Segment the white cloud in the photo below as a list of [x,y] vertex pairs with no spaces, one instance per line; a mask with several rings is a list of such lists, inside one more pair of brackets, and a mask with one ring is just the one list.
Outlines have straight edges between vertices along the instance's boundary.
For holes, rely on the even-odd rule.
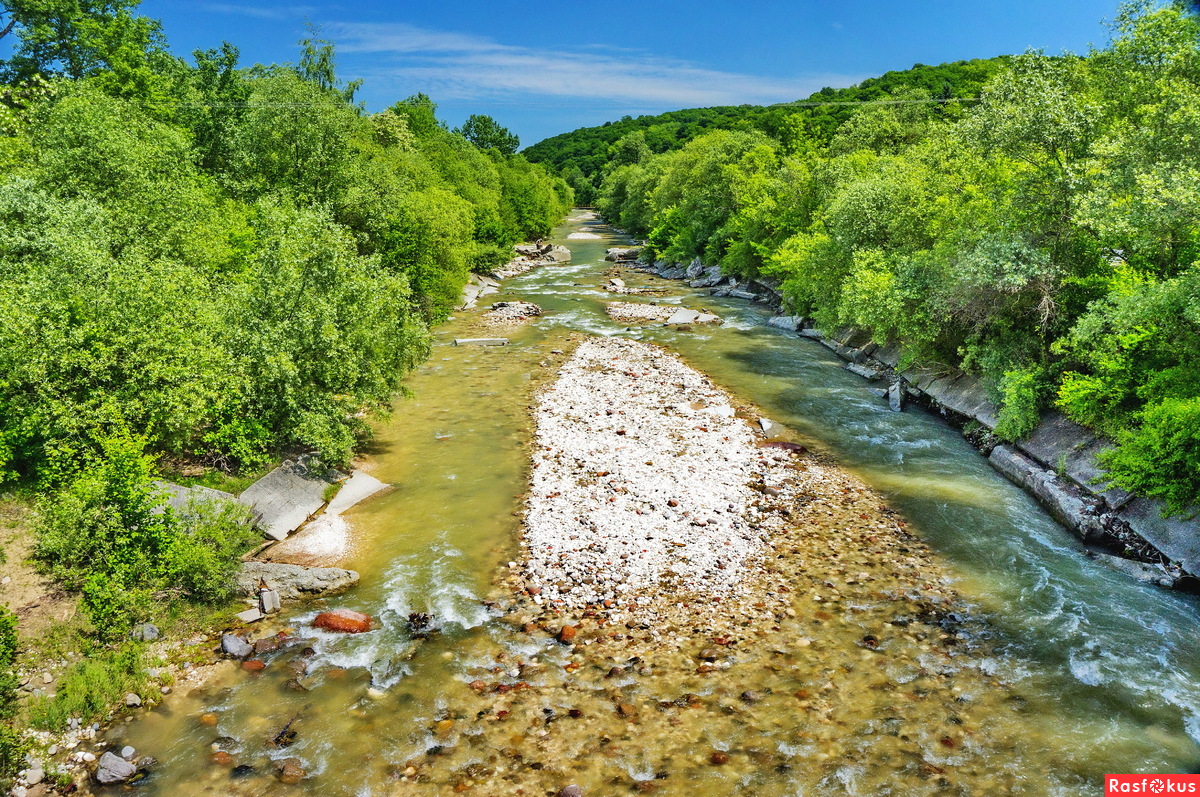
[[210,2],[200,2],[195,5],[199,9],[216,13],[240,15],[261,19],[276,20],[301,18],[321,10],[320,6],[305,5],[277,7],[267,7],[228,3]]
[[640,51],[596,52],[594,47],[582,47],[573,52],[506,45],[480,36],[425,29],[405,24],[332,23],[325,28],[343,53],[371,54],[387,58],[364,77],[418,87],[444,99],[495,98],[516,94],[534,94],[553,97],[573,97],[679,107],[770,103],[799,99],[827,85],[848,85],[862,78],[843,75],[802,75],[791,78],[775,78],[720,71],[689,62],[654,56]]

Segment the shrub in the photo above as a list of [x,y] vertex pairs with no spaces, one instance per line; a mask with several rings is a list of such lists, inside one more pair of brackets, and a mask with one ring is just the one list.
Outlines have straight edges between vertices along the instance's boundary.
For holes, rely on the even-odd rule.
[[1195,512],[1200,489],[1200,398],[1168,399],[1149,407],[1141,413],[1141,425],[1118,436],[1118,447],[1100,456],[1101,461],[1108,469],[1112,483],[1122,488],[1163,499],[1170,513]]
[[121,575],[108,573],[97,573],[88,577],[82,587],[81,609],[92,625],[95,636],[104,641],[115,641],[125,637],[133,627],[151,616],[152,599],[148,590],[131,585]]
[[241,562],[240,556],[261,536],[254,530],[252,512],[246,507],[227,501],[192,498],[179,516],[176,530],[166,556],[163,571],[166,586],[198,601],[213,603],[229,597],[233,591],[233,580]]
[[18,651],[17,616],[5,608],[0,608],[0,783],[8,784],[24,766],[25,744],[22,734],[10,723],[18,707],[18,695],[19,681],[14,669]]
[[1042,370],[1035,367],[1008,370],[1000,380],[1001,407],[995,432],[1001,438],[1011,441],[1025,437],[1035,429],[1040,421],[1041,413],[1047,392],[1047,388]]

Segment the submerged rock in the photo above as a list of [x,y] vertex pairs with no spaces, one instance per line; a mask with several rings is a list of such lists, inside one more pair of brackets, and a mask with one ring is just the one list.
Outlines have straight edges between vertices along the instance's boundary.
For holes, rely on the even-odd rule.
[[339,633],[363,633],[371,630],[372,626],[371,616],[346,609],[336,609],[331,611],[319,613],[312,623],[315,627]]

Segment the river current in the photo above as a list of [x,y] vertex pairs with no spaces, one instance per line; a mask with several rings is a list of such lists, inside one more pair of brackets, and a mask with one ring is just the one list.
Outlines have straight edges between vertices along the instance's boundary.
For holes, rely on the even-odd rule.
[[[296,607],[254,635],[286,628],[315,640],[301,692],[286,684],[296,676],[282,658],[254,676],[227,664],[206,688],[178,693],[144,717],[109,734],[160,760],[156,774],[138,789],[149,795],[236,794],[390,795],[454,793],[449,781],[413,782],[403,775],[409,763],[469,742],[466,734],[441,734],[437,727],[460,691],[499,650],[555,665],[566,661],[553,642],[515,635],[482,601],[497,597],[497,575],[517,554],[517,532],[528,471],[529,407],[535,390],[553,377],[556,354],[573,334],[624,335],[661,344],[788,429],[792,439],[831,456],[878,491],[935,553],[989,639],[985,671],[1020,696],[1019,721],[1027,750],[1019,764],[994,756],[996,793],[1090,795],[1102,793],[1101,776],[1108,772],[1188,772],[1200,768],[1200,605],[1194,598],[1139,584],[1087,557],[1082,546],[940,419],[917,409],[895,414],[825,347],[766,326],[769,311],[752,303],[657,281],[667,292],[653,301],[715,311],[725,319],[723,326],[682,331],[658,326],[631,329],[606,317],[604,302],[629,299],[602,291],[605,249],[626,240],[587,214],[578,212],[557,229],[553,240],[572,249],[573,262],[534,270],[505,282],[499,297],[536,302],[546,313],[532,325],[505,333],[512,345],[501,348],[455,346],[482,310],[468,311],[436,330],[433,355],[406,381],[411,397],[399,400],[368,451],[371,474],[396,487],[348,513],[354,544],[338,565],[360,571],[361,586],[328,602],[372,614],[379,630],[350,638],[311,630],[315,607]],[[660,794],[984,794],[955,785],[953,779],[859,787],[852,774],[815,783],[800,776],[813,750],[792,744],[793,718],[781,713],[764,743],[789,763],[763,775],[718,770],[688,778],[664,778],[650,738],[620,761],[629,783],[583,783],[588,795],[626,793],[647,782]],[[269,759],[299,758],[308,777],[295,786],[277,782]],[[430,614],[438,634],[415,640],[406,620],[413,612]],[[467,791],[486,795],[495,766],[482,758]],[[265,742],[295,718],[296,744],[278,750]],[[214,745],[236,754],[241,771],[211,763]],[[600,235],[592,240],[567,239],[581,230]]]

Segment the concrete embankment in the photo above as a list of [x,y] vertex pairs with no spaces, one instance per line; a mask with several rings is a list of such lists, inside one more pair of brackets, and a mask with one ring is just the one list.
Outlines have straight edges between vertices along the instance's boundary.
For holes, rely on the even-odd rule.
[[[809,319],[795,316],[775,316],[768,324],[822,344],[846,362],[846,369],[866,379],[898,411],[910,400],[924,405],[956,424],[999,472],[1031,494],[1057,520],[1087,543],[1119,557],[1096,553],[1135,578],[1165,586],[1195,590],[1200,583],[1200,521],[1181,517],[1163,518],[1163,503],[1106,485],[1096,456],[1114,445],[1057,412],[1050,412],[1027,438],[1006,444],[993,435],[1000,410],[978,378],[945,364],[903,364],[903,349],[897,344],[880,345],[867,334],[856,329],[817,330]],[[664,262],[629,264],[652,271],[660,277],[687,281],[692,288],[709,288],[712,294],[757,301],[779,310],[784,304],[779,284],[764,279],[744,281],[722,275],[718,266],[704,266],[698,259],[687,265]]]

